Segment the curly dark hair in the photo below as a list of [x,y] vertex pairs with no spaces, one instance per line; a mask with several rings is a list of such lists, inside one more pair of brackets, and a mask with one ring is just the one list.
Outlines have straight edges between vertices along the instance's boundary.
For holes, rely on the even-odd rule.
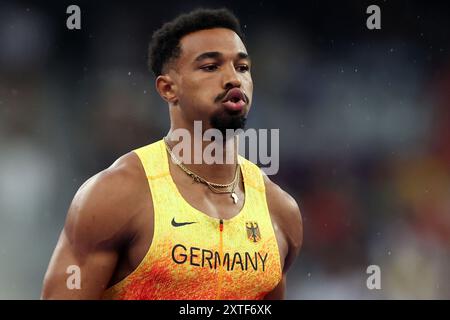
[[161,75],[166,64],[174,59],[178,58],[181,54],[180,39],[186,35],[193,32],[206,29],[219,28],[226,28],[234,31],[244,42],[244,36],[241,29],[240,23],[236,16],[227,9],[206,9],[200,8],[185,14],[180,15],[173,20],[164,24],[161,28],[157,30],[153,33],[149,48],[149,58],[148,62],[150,70],[157,76]]

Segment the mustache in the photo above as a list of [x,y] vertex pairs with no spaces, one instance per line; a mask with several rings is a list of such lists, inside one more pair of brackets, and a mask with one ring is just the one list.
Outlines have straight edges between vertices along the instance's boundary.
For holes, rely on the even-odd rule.
[[[220,102],[224,99],[227,94],[229,90],[233,89],[235,88],[232,88],[220,94],[215,98],[214,102],[216,103]],[[248,96],[243,92],[244,97],[245,99],[245,101],[248,105],[249,100]]]

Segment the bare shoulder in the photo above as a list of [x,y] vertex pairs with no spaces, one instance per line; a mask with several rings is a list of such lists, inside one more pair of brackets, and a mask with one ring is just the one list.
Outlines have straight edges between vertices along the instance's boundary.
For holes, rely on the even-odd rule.
[[110,247],[118,245],[121,241],[126,241],[129,234],[131,222],[139,209],[140,198],[146,189],[143,169],[137,156],[133,151],[119,158],[108,168],[100,172],[89,179],[79,188],[72,202],[67,215],[65,230],[67,237],[79,246],[84,247],[100,246]]
[[286,261],[286,267],[288,268],[298,254],[301,248],[303,240],[303,224],[300,209],[296,201],[293,197],[272,181],[263,173],[264,180],[266,191],[266,196],[269,209],[272,218],[283,233],[289,248],[289,252]]

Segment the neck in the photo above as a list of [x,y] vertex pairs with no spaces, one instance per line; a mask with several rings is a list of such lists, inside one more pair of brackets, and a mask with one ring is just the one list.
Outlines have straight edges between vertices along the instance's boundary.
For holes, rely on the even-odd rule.
[[218,139],[214,141],[208,141],[208,139],[203,139],[204,130],[193,126],[189,128],[185,127],[177,127],[172,124],[167,136],[166,140],[170,148],[176,157],[190,170],[208,181],[216,183],[221,183],[225,184],[231,182],[234,178],[236,170],[238,151],[238,141],[237,137],[232,137],[228,139]]

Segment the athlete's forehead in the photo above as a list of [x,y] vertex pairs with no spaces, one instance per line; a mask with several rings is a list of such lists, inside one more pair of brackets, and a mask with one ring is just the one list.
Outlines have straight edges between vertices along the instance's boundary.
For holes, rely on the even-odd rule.
[[215,55],[225,58],[247,58],[248,54],[245,46],[240,37],[233,30],[222,28],[215,28],[213,29],[209,29],[197,31],[184,36],[180,41],[181,53],[180,62],[185,63],[193,63],[203,57],[209,57],[204,53],[218,53]]

